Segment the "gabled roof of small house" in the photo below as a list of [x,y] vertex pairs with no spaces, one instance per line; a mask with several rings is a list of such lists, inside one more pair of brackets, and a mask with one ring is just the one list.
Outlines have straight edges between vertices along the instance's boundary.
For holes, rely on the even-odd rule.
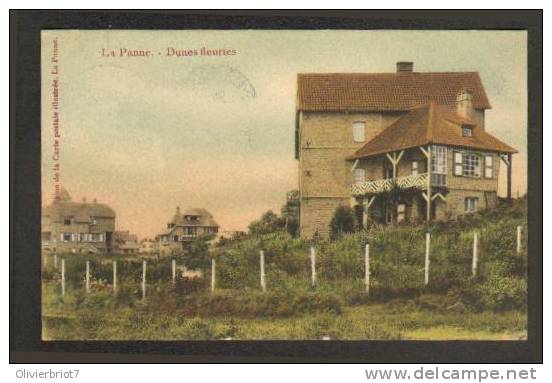
[[[469,119],[459,115],[448,107],[431,102],[427,105],[413,109],[385,129],[347,159],[352,160],[430,144],[438,144],[466,148],[484,150],[503,153],[516,153],[517,151],[485,131]],[[462,135],[462,126],[471,127],[473,136],[466,137]]]
[[[159,235],[168,235],[177,227],[219,227],[212,214],[207,210],[203,208],[190,208],[185,210],[181,212],[178,206],[175,214],[169,223],[175,225],[172,227],[168,227],[162,230]],[[187,217],[197,217],[197,219],[187,219]]]
[[[203,208],[190,208],[182,211],[182,217],[178,225],[185,226],[197,226],[210,227],[219,226],[214,219],[213,215],[207,210]],[[187,217],[197,217],[197,220],[187,220]]]
[[89,222],[93,216],[94,217],[115,218],[115,211],[109,206],[105,204],[99,203],[95,200],[91,203],[88,203],[84,198],[81,203],[72,201],[70,196],[66,189],[62,187],[60,191],[59,198],[49,205],[42,208],[42,216],[48,216],[55,220],[61,219],[65,217],[72,217],[77,222]]
[[474,72],[405,72],[400,73],[298,73],[297,111],[370,111],[374,112],[389,111],[407,111],[417,106],[433,101],[453,108],[456,104],[456,97],[461,90],[466,90],[473,95],[473,108],[478,109],[490,109],[491,107],[478,73]]

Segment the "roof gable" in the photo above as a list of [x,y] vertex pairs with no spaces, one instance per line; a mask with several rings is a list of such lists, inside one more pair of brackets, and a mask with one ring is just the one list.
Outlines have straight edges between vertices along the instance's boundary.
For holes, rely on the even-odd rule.
[[[508,153],[514,153],[518,151],[476,126],[471,120],[458,115],[447,107],[431,103],[425,106],[414,109],[400,118],[354,153],[349,159],[357,159],[430,144],[437,144],[476,149]],[[463,137],[461,128],[465,124],[473,129],[472,137]]]
[[408,73],[312,73],[298,74],[297,111],[406,111],[432,101],[451,107],[456,105],[456,98],[460,91],[466,90],[473,95],[473,107],[477,109],[490,109],[491,107],[480,78],[478,72],[412,72]]

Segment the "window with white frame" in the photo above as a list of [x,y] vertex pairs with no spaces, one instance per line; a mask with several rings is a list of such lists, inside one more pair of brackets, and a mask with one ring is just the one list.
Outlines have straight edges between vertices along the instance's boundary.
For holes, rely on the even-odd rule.
[[411,174],[414,175],[418,175],[419,173],[419,161],[412,161],[411,168]]
[[470,213],[468,212],[473,212],[477,211],[478,207],[478,198],[474,197],[469,197],[465,198],[465,212]]
[[365,169],[359,168],[355,168],[353,173],[354,179],[354,183],[361,183],[365,182]]
[[364,142],[365,140],[365,122],[361,121],[358,121],[353,123],[353,136],[354,142]]
[[462,163],[463,167],[463,175],[473,177],[480,177],[480,156],[476,154],[468,154],[464,153],[462,157],[464,158]]
[[487,178],[492,179],[493,177],[494,170],[493,167],[493,156],[491,155],[485,155],[484,166],[485,166],[484,170],[484,174],[485,178]]
[[433,145],[431,148],[431,172],[433,173],[446,174],[447,162],[447,149],[445,146]]
[[465,137],[471,137],[473,133],[472,130],[472,128],[468,126],[463,126],[462,129],[462,135]]
[[463,174],[463,154],[460,152],[454,152],[453,161],[453,172],[455,176],[462,176]]

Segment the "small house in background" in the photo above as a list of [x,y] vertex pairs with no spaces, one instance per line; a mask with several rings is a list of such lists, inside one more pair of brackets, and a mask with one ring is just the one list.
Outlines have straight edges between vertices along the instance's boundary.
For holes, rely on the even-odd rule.
[[81,202],[74,202],[66,189],[62,187],[57,199],[50,205],[43,207],[41,217],[41,241],[43,250],[61,253],[103,253],[112,251],[113,239],[113,234],[115,227],[115,212],[109,205],[98,203],[95,198],[90,204],[84,197]]
[[398,62],[396,73],[310,73],[298,75],[296,119],[296,157],[299,163],[300,232],[303,237],[311,237],[317,234],[328,236],[330,220],[338,206],[352,206],[359,214],[364,227],[371,221],[386,223],[439,219],[452,219],[459,215],[497,206],[498,175],[501,161],[507,166],[507,198],[511,198],[512,155],[517,151],[487,132],[485,126],[485,111],[491,107],[478,72],[414,72],[412,62]]
[[181,212],[178,206],[174,215],[165,228],[156,238],[158,241],[159,251],[160,255],[175,254],[182,251],[186,243],[190,242],[202,237],[209,236],[216,236],[219,230],[219,226],[214,219],[213,215],[205,209],[201,208],[191,208]]
[[121,254],[137,254],[140,248],[140,244],[138,243],[138,239],[136,235],[132,234],[128,231],[115,231],[113,234],[113,252]]

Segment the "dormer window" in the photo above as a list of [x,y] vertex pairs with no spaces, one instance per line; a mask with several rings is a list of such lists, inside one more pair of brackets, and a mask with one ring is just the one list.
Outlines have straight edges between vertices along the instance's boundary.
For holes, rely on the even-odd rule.
[[472,137],[472,134],[473,132],[471,127],[465,125],[463,126],[462,127],[462,136],[465,137]]

